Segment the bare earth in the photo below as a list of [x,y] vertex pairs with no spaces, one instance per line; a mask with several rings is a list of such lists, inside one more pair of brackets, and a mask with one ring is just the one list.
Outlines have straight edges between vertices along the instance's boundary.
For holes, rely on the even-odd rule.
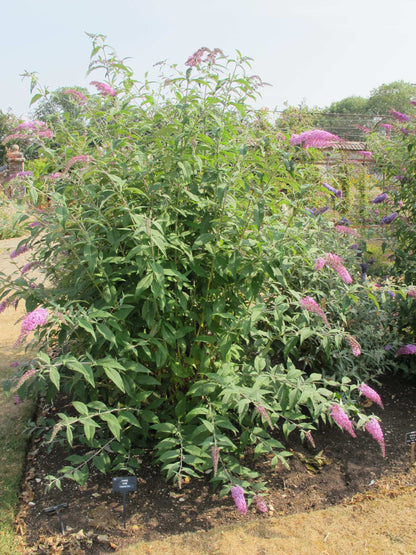
[[[311,473],[298,457],[294,457],[290,471],[283,469],[267,471],[267,460],[256,463],[266,474],[271,489],[267,501],[271,511],[261,516],[250,506],[247,517],[239,516],[230,498],[219,500],[203,481],[193,481],[180,491],[163,481],[162,477],[144,460],[143,469],[138,474],[138,492],[130,496],[127,513],[127,528],[123,529],[121,517],[121,499],[111,492],[111,478],[95,472],[84,489],[71,482],[65,484],[62,491],[45,492],[42,482],[45,475],[52,474],[64,464],[65,453],[54,451],[50,454],[35,444],[30,445],[22,491],[22,508],[18,521],[25,553],[96,553],[187,555],[197,554],[228,555],[289,555],[416,554],[416,468],[411,466],[410,451],[404,440],[406,432],[416,430],[416,384],[389,380],[380,388],[386,411],[379,413],[385,431],[387,455],[384,460],[380,455],[378,445],[365,433],[352,441],[336,427],[324,430],[316,436],[317,450],[311,451],[294,441],[290,446],[294,452],[319,459],[321,449],[327,463]],[[10,373],[10,365],[18,355],[13,347],[20,328],[18,320],[25,313],[22,302],[17,311],[10,307],[0,315],[0,377]],[[65,501],[70,505],[63,515],[69,529],[66,536],[60,536],[57,518],[44,516],[43,508]],[[15,268],[9,258],[9,253],[20,241],[11,239],[0,242],[0,271],[9,272]],[[0,433],[2,419],[19,417],[20,406],[0,392]],[[7,465],[5,454],[0,454],[1,466]],[[26,261],[18,259],[19,268]]]

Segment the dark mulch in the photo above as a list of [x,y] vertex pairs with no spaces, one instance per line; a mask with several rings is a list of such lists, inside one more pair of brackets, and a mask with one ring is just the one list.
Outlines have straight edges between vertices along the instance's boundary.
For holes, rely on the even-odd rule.
[[[129,495],[127,509],[127,528],[122,528],[122,495],[112,492],[112,478],[93,470],[89,482],[83,488],[70,481],[64,482],[62,492],[56,489],[46,494],[43,482],[46,475],[55,474],[64,464],[65,453],[58,449],[48,453],[44,446],[34,443],[30,448],[22,496],[23,504],[22,518],[26,526],[27,552],[46,553],[53,552],[51,546],[63,544],[67,553],[113,553],[117,546],[144,539],[151,540],[187,531],[208,530],[214,527],[268,516],[261,515],[251,506],[246,517],[239,515],[230,496],[220,500],[205,481],[193,480],[184,484],[180,490],[167,483],[158,471],[144,458],[138,476],[138,491]],[[300,443],[294,435],[287,446],[301,456],[292,456],[290,470],[281,467],[271,470],[267,460],[257,462],[268,481],[269,490],[266,499],[271,515],[283,515],[323,508],[343,502],[358,493],[371,491],[383,476],[405,473],[410,469],[410,448],[405,441],[405,434],[416,429],[416,381],[409,382],[389,377],[378,389],[386,409],[373,405],[370,410],[381,417],[386,444],[386,458],[382,457],[378,444],[365,432],[358,432],[356,440],[336,427],[325,427],[314,433],[316,449]],[[65,541],[60,535],[58,517],[44,513],[43,509],[64,502],[69,505],[62,513],[65,524],[70,529]],[[312,471],[300,458],[317,456],[322,451],[321,456],[316,458],[323,465]]]

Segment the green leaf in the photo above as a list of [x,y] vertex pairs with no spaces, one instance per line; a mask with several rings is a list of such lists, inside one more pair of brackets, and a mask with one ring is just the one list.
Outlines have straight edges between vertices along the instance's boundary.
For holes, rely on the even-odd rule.
[[81,414],[84,415],[88,415],[89,411],[88,412],[88,408],[84,403],[77,401],[73,401],[72,404],[77,411]]
[[82,363],[73,357],[67,358],[69,357],[63,359],[64,364],[70,369],[79,373],[82,374],[90,385],[95,386],[94,378],[92,369],[90,365],[86,363]]
[[124,393],[125,393],[125,388],[122,377],[121,376],[119,372],[114,368],[110,366],[104,366],[104,369],[105,373],[110,380]]
[[55,386],[58,391],[59,391],[60,385],[60,375],[58,371],[55,367],[51,366],[49,369],[49,377],[51,381]]
[[120,441],[121,426],[114,414],[108,413],[102,413],[98,415],[101,419],[107,423],[110,430],[117,440]]
[[96,342],[96,336],[95,331],[91,323],[86,319],[82,317],[79,317],[77,321],[78,321],[78,325],[87,331],[94,339]]

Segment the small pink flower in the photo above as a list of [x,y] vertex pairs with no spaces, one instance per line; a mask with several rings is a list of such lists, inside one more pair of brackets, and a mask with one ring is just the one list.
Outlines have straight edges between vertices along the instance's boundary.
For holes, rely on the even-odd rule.
[[247,506],[244,494],[244,489],[240,486],[236,485],[231,488],[231,493],[236,506],[238,510],[241,514],[246,515],[247,513]]
[[407,290],[407,295],[415,299],[416,299],[416,288],[414,285]]
[[345,340],[348,342],[352,349],[352,352],[354,356],[358,356],[362,354],[361,351],[360,345],[359,344],[355,337],[348,335],[346,337],[345,335]]
[[306,296],[306,297],[300,300],[300,304],[303,309],[308,311],[317,315],[329,326],[329,323],[325,314],[322,309],[318,304],[312,297],[308,296]]
[[330,414],[334,421],[344,430],[348,432],[355,439],[356,435],[353,429],[352,424],[345,412],[338,404],[334,403],[330,408]]
[[96,81],[93,81],[89,83],[94,86],[95,86],[102,96],[109,96],[113,97],[117,95],[117,91],[112,87],[108,84]]
[[382,452],[382,456],[385,457],[385,442],[383,432],[378,421],[373,417],[365,426],[365,428],[370,434],[379,444]]
[[259,495],[255,495],[254,498],[253,498],[256,504],[257,508],[260,512],[264,513],[268,512],[268,509],[266,504],[264,500],[260,494]]
[[307,430],[309,431],[305,431],[304,434],[306,438],[310,445],[314,448],[316,448],[316,447],[311,431]]
[[30,369],[24,373],[19,380],[17,384],[15,389],[17,390],[28,380],[36,374],[39,371],[34,369]]
[[359,151],[359,155],[360,154],[365,158],[370,158],[372,157],[372,153],[371,151],[367,151],[363,150],[364,151]]
[[213,463],[213,473],[214,477],[217,475],[218,465],[220,449],[216,446],[212,446],[211,449],[211,455]]
[[351,236],[357,236],[359,235],[357,231],[346,226],[342,225],[336,225],[335,224],[334,229],[340,233],[344,233]]
[[274,428],[269,415],[266,409],[260,404],[259,404],[255,406],[255,410],[264,418],[269,425],[272,430]]
[[77,100],[79,104],[85,104],[87,100],[87,98],[81,92],[74,89],[67,89],[63,92],[73,97]]
[[32,222],[28,224],[28,227],[32,229],[41,225],[41,222],[37,222],[39,221],[35,222]]
[[359,389],[360,393],[384,409],[384,407],[380,397],[378,393],[366,384],[361,384],[358,389]]
[[315,266],[315,271],[318,271],[322,269],[326,264],[326,262],[325,258],[321,257],[319,257],[316,259]]
[[316,129],[314,130],[306,131],[299,134],[293,134],[290,139],[290,145],[301,145],[307,149],[311,147],[316,148],[324,148],[330,146],[335,143],[342,141],[339,137],[325,130]]
[[20,395],[16,395],[15,399],[15,403],[16,405],[20,405],[21,404],[21,400],[19,396]]

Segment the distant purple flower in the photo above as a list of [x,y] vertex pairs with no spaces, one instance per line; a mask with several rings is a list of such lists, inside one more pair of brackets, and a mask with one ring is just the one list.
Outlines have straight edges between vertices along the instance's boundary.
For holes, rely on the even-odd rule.
[[346,338],[345,339],[349,344],[351,346],[352,352],[354,356],[358,356],[362,354],[361,351],[361,349],[359,344],[355,337],[348,335],[344,337]]
[[50,174],[49,174],[43,177],[45,178],[42,179],[47,180],[54,180],[58,179],[62,177],[62,173],[60,172],[55,172]]
[[409,129],[403,128],[404,127],[400,128],[401,133],[405,136],[407,137],[408,136],[410,132]]
[[318,304],[312,297],[308,296],[306,296],[306,297],[300,300],[300,304],[303,309],[308,311],[317,315],[329,326],[329,323],[325,314],[322,309]]
[[357,231],[346,226],[342,225],[335,225],[334,228],[337,231],[341,233],[345,233],[345,234],[353,236],[357,236],[359,235]]
[[37,307],[34,311],[28,313],[23,322],[21,328],[20,334],[16,342],[15,347],[21,343],[25,336],[38,327],[46,324],[49,316],[48,310],[41,307]]
[[395,298],[395,293],[393,291],[389,290],[387,290],[387,294],[392,298]]
[[266,421],[272,430],[274,428],[271,420],[269,415],[267,411],[261,404],[257,404],[255,407],[255,409]]
[[16,405],[20,405],[21,404],[21,400],[19,396],[20,395],[16,395],[15,399],[15,403]]
[[393,125],[391,124],[385,123],[381,123],[383,124],[380,124],[382,128],[386,129],[385,130],[389,132],[390,131],[393,129]]
[[352,424],[345,412],[338,404],[335,403],[330,406],[330,414],[334,421],[344,430],[348,432],[355,439],[356,435],[353,429]]
[[359,155],[360,154],[365,158],[371,158],[372,156],[372,152],[370,151],[362,150],[364,151],[359,151]]
[[231,488],[231,493],[236,506],[238,510],[241,514],[246,515],[247,513],[247,506],[246,501],[244,495],[244,491],[242,487],[237,485],[236,485]]
[[314,269],[317,271],[321,270],[326,264],[326,259],[323,257],[318,257],[316,260]]
[[416,354],[416,345],[412,344],[408,344],[399,348],[395,355],[395,357],[397,357],[403,355],[411,355]]
[[9,306],[12,300],[10,297],[5,299],[0,303],[0,314]]
[[371,419],[365,426],[366,431],[377,441],[380,446],[382,452],[382,456],[385,457],[385,442],[383,432],[378,421],[374,418]]
[[353,244],[348,248],[354,250],[359,250],[359,246],[356,242],[355,244]]
[[20,171],[22,172],[17,172],[15,175],[15,177],[26,177],[33,176],[33,172],[31,171]]
[[254,498],[253,498],[256,504],[257,508],[260,512],[264,513],[268,512],[268,509],[266,504],[261,495],[259,494],[260,495],[255,495]]
[[117,91],[109,85],[108,84],[96,81],[93,81],[89,83],[94,86],[95,86],[102,96],[109,96],[113,97],[117,95]]
[[388,199],[388,195],[387,193],[383,193],[381,194],[380,194],[375,198],[371,201],[374,204],[378,204],[383,202],[387,200]]
[[406,122],[410,121],[410,116],[407,115],[402,113],[395,110],[389,110],[389,111],[396,120],[402,122]]
[[384,407],[380,397],[378,393],[370,387],[367,385],[363,383],[358,388],[361,394],[380,406],[380,407],[384,409]]
[[416,106],[416,100],[411,100],[410,103],[414,106]]
[[37,374],[38,370],[39,369],[35,369],[31,368],[25,372],[20,378],[15,388],[15,390],[17,390],[28,380],[36,374]]
[[13,250],[10,254],[10,258],[13,259],[28,251],[29,249],[30,248],[26,245],[22,245],[16,249]]
[[391,223],[398,217],[398,213],[396,212],[395,212],[388,216],[386,216],[380,221],[380,225],[386,225]]
[[338,190],[326,183],[321,184],[336,197],[339,198],[343,197],[342,196],[342,190]]
[[21,271],[21,275],[23,276],[26,273],[35,267],[39,265],[39,263],[35,261],[31,261],[24,265]]
[[416,299],[416,288],[414,285],[407,290],[407,295],[415,299]]
[[301,145],[307,149],[311,147],[316,148],[324,148],[330,146],[334,143],[342,141],[339,137],[327,131],[316,129],[314,130],[306,131],[299,134],[293,134],[289,141],[292,146],[297,145]]
[[386,345],[385,347],[384,345],[384,350],[388,351],[392,349],[392,346],[390,345]]
[[205,47],[201,47],[189,57],[185,63],[186,66],[191,67],[196,67],[201,64],[204,60],[203,57],[206,52],[210,52],[209,48]]

